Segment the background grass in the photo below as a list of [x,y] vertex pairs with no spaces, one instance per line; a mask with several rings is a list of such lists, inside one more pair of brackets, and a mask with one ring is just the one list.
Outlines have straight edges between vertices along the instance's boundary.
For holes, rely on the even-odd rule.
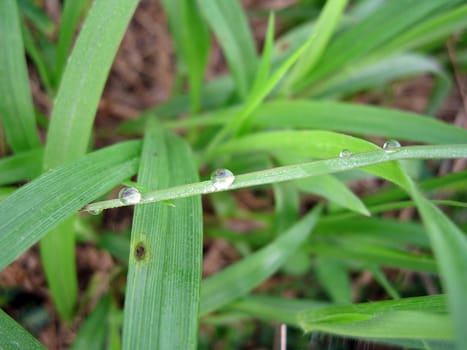
[[[151,61],[155,79],[165,74],[164,60],[150,61],[154,52],[147,43],[141,45],[142,57],[125,48],[138,46],[140,41],[123,41],[121,53],[128,55],[130,64],[115,56],[126,31],[146,31],[162,38],[161,23],[148,21],[152,3],[141,1],[64,1],[62,10],[54,11],[29,0],[7,0],[0,3],[0,115],[3,128],[0,167],[0,251],[0,306],[17,320],[0,311],[0,348],[42,348],[36,337],[48,348],[100,349],[209,348],[277,347],[283,338],[277,324],[289,325],[287,343],[290,348],[355,349],[370,342],[415,349],[467,349],[464,327],[467,254],[465,211],[467,131],[459,125],[467,99],[462,83],[467,66],[465,40],[467,6],[461,1],[426,2],[359,0],[301,1],[272,13],[267,9],[253,11],[236,2],[162,1],[175,52],[170,97],[162,104],[152,99],[150,72],[143,67]],[[408,82],[425,91],[425,103],[415,111],[396,109],[402,97],[395,92],[397,86]],[[40,241],[40,263],[47,281],[36,282],[29,292],[23,283],[4,283],[32,271],[24,261],[39,260],[34,244]],[[141,200],[130,204],[116,196],[115,186],[134,186],[141,194]],[[210,180],[211,171],[225,168],[234,172],[233,184]],[[402,147],[380,149],[387,138],[401,141]],[[215,56],[222,57],[220,74],[213,74]],[[139,80],[143,82],[137,87],[121,84]],[[111,115],[118,115],[130,121],[112,121]],[[358,100],[370,100],[374,106],[362,105]],[[458,118],[447,112],[452,104]],[[109,105],[109,93],[117,96]]]

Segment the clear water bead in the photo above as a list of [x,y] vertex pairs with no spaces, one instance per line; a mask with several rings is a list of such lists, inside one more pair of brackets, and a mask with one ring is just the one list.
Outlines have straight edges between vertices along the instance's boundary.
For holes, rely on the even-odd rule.
[[347,149],[344,149],[340,152],[339,157],[342,158],[350,158],[352,156],[352,152],[351,151]]
[[141,193],[136,188],[132,187],[128,187],[121,189],[118,195],[118,196],[120,200],[123,204],[135,204],[140,202],[141,198]]
[[389,140],[384,143],[383,148],[387,153],[391,153],[396,152],[400,149],[401,145],[400,144],[397,140]]
[[223,190],[227,189],[231,186],[235,179],[234,175],[230,170],[226,169],[218,169],[212,173],[211,178],[212,184],[216,190]]

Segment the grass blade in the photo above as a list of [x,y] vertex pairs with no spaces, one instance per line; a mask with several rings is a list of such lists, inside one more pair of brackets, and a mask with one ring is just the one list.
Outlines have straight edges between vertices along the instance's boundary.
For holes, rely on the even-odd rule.
[[[125,301],[123,340],[123,349],[196,349],[197,339],[198,315],[202,257],[202,212],[200,195],[192,198],[173,200],[174,208],[160,202],[136,207],[133,222],[126,296]],[[149,188],[163,188],[199,179],[191,152],[186,143],[175,135],[166,133],[157,125],[150,125],[145,136],[141,161],[138,177],[138,183]]]
[[139,142],[132,141],[116,145],[93,153],[77,161],[55,169],[44,174],[16,191],[0,203],[0,246],[9,248],[0,250],[0,269],[2,269],[51,230],[90,201],[99,197],[116,185],[136,173],[140,146]]
[[327,257],[319,257],[316,261],[316,273],[318,274],[320,283],[321,283],[333,302],[339,304],[350,304],[352,300],[351,295],[351,283],[346,266],[340,261],[336,259]]
[[255,111],[253,118],[255,123],[264,127],[302,128],[331,130],[354,133],[361,135],[376,135],[391,138],[437,144],[450,143],[465,143],[467,139],[467,130],[444,123],[435,119],[413,113],[376,107],[337,102],[300,100],[288,101],[284,100],[265,103]]
[[201,106],[201,98],[204,73],[208,62],[208,58],[210,43],[208,29],[200,13],[196,2],[191,0],[164,0],[162,3],[167,14],[171,30],[174,38],[178,56],[182,61],[182,65],[187,67],[190,89],[190,99],[191,111],[195,112],[199,110]]
[[334,31],[347,4],[347,0],[330,0],[326,2],[317,22],[314,26],[312,35],[313,39],[311,44],[304,53],[302,58],[297,63],[291,71],[287,78],[283,87],[283,90],[287,92],[293,89],[293,86],[304,76],[311,71],[312,71],[322,54],[330,38]]
[[317,206],[314,210],[267,246],[256,252],[250,256],[203,281],[201,292],[201,298],[200,313],[203,315],[215,310],[245,295],[259,284],[270,276],[287,261],[287,258],[293,255],[310,234],[319,217],[322,208]]
[[19,153],[15,155],[1,159],[0,160],[0,185],[14,184],[20,181],[33,178],[39,175],[42,169],[42,160],[43,150],[39,148],[28,151]]
[[108,321],[111,304],[111,300],[109,295],[104,295],[82,325],[71,347],[71,350],[99,350],[104,348],[107,332],[106,324]]
[[2,97],[0,100],[0,115],[5,132],[7,141],[9,145],[14,152],[26,151],[33,148],[37,148],[40,144],[35,124],[35,119],[23,45],[19,15],[16,1],[8,0],[10,1],[0,1],[0,94]]
[[411,195],[416,203],[431,242],[432,249],[433,249],[438,262],[443,284],[446,291],[450,310],[454,321],[456,333],[457,345],[459,349],[463,349],[467,347],[467,335],[465,331],[465,316],[467,312],[467,300],[465,297],[465,291],[467,287],[467,240],[466,235],[437,208],[425,198],[422,195],[413,183],[411,185]]
[[393,301],[376,302],[333,307],[304,311],[298,315],[299,324],[306,332],[319,331],[350,337],[368,338],[393,339],[445,340],[451,340],[453,336],[451,320],[446,313],[446,303],[444,295],[436,296],[409,298]]
[[[122,39],[126,28],[138,2],[137,0],[110,0],[108,1],[95,1],[89,11],[64,72],[57,95],[55,99],[49,126],[44,154],[44,170],[50,170],[67,162],[81,158],[85,154],[89,144],[92,126],[100,97],[115,54]],[[74,246],[73,235],[69,225],[63,224],[50,233],[50,237],[41,243],[42,257],[48,260],[56,259],[54,264],[51,260],[44,265],[46,277],[51,288],[63,283],[70,286],[77,285],[76,272],[66,273],[74,267]],[[69,294],[64,294],[59,290],[52,290],[52,296],[61,295],[65,300],[55,300],[56,304],[67,305],[66,312],[60,315],[65,318],[72,314],[72,308],[75,301],[72,297],[77,294],[77,289]],[[47,255],[55,251],[69,252],[69,255]],[[66,266],[60,270],[57,266]],[[47,268],[55,265],[53,269]]]
[[251,87],[252,81],[257,69],[258,59],[251,31],[250,30],[247,19],[239,2],[235,1],[221,1],[199,0],[198,2],[200,9],[209,25],[214,32],[223,50],[232,75],[236,84],[236,88],[239,95],[242,99],[245,99]]
[[77,40],[63,76],[54,104],[47,137],[44,158],[44,169],[50,169],[62,164],[67,161],[78,159],[84,155],[88,146],[93,122],[98,103],[109,71],[114,57],[129,21],[138,2],[137,0],[111,0],[107,1],[96,1],[91,8]]
[[10,316],[0,309],[0,337],[1,341],[0,348],[3,349],[12,350],[16,349],[18,350],[29,349],[33,350],[38,349],[43,350],[47,349],[29,333],[22,327],[13,320]]
[[[402,159],[440,159],[467,158],[467,143],[458,145],[426,146],[415,146],[403,147],[395,152],[387,152],[379,150],[352,155],[351,159],[335,158],[279,167],[235,176],[235,180],[228,190],[301,179],[309,177],[335,173]],[[213,187],[211,181],[200,182],[182,185],[164,189],[142,193],[141,204],[187,197],[219,191]],[[92,211],[125,206],[119,199],[90,203],[82,210]],[[407,187],[405,176],[400,178],[403,188]]]
[[79,20],[84,8],[89,4],[89,0],[66,0],[64,3],[61,18],[55,57],[55,85],[58,86],[62,74],[66,63],[74,36]]

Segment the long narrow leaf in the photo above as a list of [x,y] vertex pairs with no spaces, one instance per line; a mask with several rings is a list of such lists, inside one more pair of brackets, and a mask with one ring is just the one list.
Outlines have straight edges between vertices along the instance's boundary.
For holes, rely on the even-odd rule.
[[26,179],[31,179],[37,176],[41,173],[42,165],[42,159],[43,151],[41,148],[19,153],[10,157],[0,159],[0,185],[13,184]]
[[16,1],[12,0],[0,1],[0,112],[0,116],[5,132],[8,143],[14,152],[26,151],[39,146],[39,140],[35,124],[35,118],[27,70],[18,10]]
[[[123,338],[123,349],[195,349],[197,344],[197,334],[202,255],[202,214],[200,196],[175,200],[172,208],[160,202],[136,207],[133,221],[129,263],[129,270],[125,303]],[[140,168],[138,174],[138,183],[149,188],[162,188],[197,180],[198,176],[191,152],[186,143],[173,134],[166,134],[157,124],[148,126],[144,141]]]
[[140,143],[133,141],[106,148],[91,154],[76,162],[70,163],[50,171],[22,187],[5,199],[0,202],[0,246],[8,248],[0,250],[0,270],[10,263],[18,256],[35,243],[50,230],[55,227],[90,201],[97,198],[122,181],[130,177],[135,173],[137,168]]
[[465,297],[465,291],[467,288],[467,238],[465,234],[437,208],[421,195],[415,184],[411,185],[411,195],[415,201],[421,215],[438,262],[444,287],[446,291],[450,310],[454,320],[456,333],[457,345],[459,349],[467,348],[467,334],[465,331],[465,316],[467,312],[467,300]]
[[247,20],[239,1],[220,1],[200,0],[198,3],[202,13],[217,37],[222,48],[236,84],[237,92],[243,100],[246,97],[252,83],[258,64],[258,59],[253,38]]
[[173,34],[177,51],[179,56],[182,61],[182,65],[186,66],[188,73],[190,89],[190,105],[193,112],[198,110],[201,105],[201,99],[203,79],[208,60],[210,41],[207,25],[202,17],[195,1],[189,0],[164,0],[162,3],[167,13],[171,31]]

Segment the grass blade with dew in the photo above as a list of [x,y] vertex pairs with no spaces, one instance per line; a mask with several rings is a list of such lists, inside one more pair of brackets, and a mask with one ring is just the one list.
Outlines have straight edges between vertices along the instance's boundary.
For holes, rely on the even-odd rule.
[[[467,158],[467,144],[460,144],[456,145],[416,146],[402,147],[395,152],[388,152],[381,150],[353,154],[351,159],[333,158],[285,166],[243,174],[235,176],[235,182],[227,189],[229,190],[301,179],[309,177],[335,173],[403,159],[442,159]],[[194,196],[198,194],[205,194],[219,191],[221,190],[213,188],[211,180],[201,182],[182,185],[164,189],[142,193],[141,204]],[[127,205],[116,199],[87,204],[83,211],[93,211],[119,207]],[[396,176],[401,186],[406,186],[405,177]],[[394,174],[401,174],[396,172]]]
[[[95,1],[90,9],[74,46],[73,51],[68,61],[55,99],[49,126],[44,154],[44,162],[43,166],[45,170],[53,169],[67,162],[79,159],[86,153],[90,140],[91,132],[98,104],[109,70],[125,31],[138,2],[137,0],[110,0],[108,1]],[[66,273],[74,268],[75,261],[73,233],[70,223],[64,223],[63,226],[57,226],[41,244],[42,257],[47,260],[44,271],[50,286],[56,286],[64,283],[70,286],[77,285],[76,272]],[[60,310],[61,317],[69,319],[72,315],[78,288],[74,288],[72,292],[65,294],[59,289],[51,289],[51,293],[56,304],[66,305],[65,310]],[[55,297],[65,298],[59,301]]]
[[[123,339],[123,349],[195,349],[197,342],[199,301],[202,259],[202,212],[200,195],[189,198],[174,200],[173,207],[162,203],[154,203],[136,207],[133,221],[126,295],[125,300]],[[194,159],[187,144],[177,136],[166,132],[157,124],[152,123],[148,125],[144,140],[140,166],[138,174],[138,183],[149,188],[164,188],[179,184],[198,180]]]
[[242,100],[246,98],[251,87],[258,65],[258,59],[252,34],[246,17],[240,3],[236,1],[221,1],[199,0],[198,5],[206,20],[216,36],[222,48],[235,83],[238,94]]
[[210,44],[210,39],[207,26],[204,19],[201,15],[197,3],[191,0],[164,0],[162,3],[167,14],[170,27],[173,36],[178,57],[181,60],[179,69],[186,70],[188,75],[190,91],[190,108],[192,112],[198,111],[201,106],[201,102],[204,73],[207,67]]
[[230,266],[202,282],[201,297],[200,314],[203,315],[213,311],[247,294],[280,268],[287,260],[297,250],[310,234],[319,217],[322,208],[319,206],[314,209],[297,223],[265,247],[249,256],[241,261]]
[[35,117],[24,51],[19,14],[16,1],[0,1],[0,50],[0,94],[2,97],[0,100],[0,115],[7,141],[8,144],[14,152],[26,151],[40,146],[40,143],[35,123]]
[[4,349],[13,350],[15,349],[20,350],[27,349],[36,350],[45,350],[46,348],[28,332],[11,318],[10,316],[0,309],[0,337],[1,341],[0,348]]
[[8,248],[0,250],[0,270],[5,267],[48,232],[81,208],[90,201],[104,194],[122,181],[135,174],[139,160],[140,142],[132,141],[115,145],[90,154],[75,162],[69,163],[47,172],[16,191],[11,195],[0,202],[0,246]]
[[410,181],[410,194],[415,201],[431,242],[431,245],[437,259],[441,275],[441,280],[447,295],[449,308],[453,317],[458,348],[461,349],[467,348],[467,334],[465,331],[465,316],[467,313],[467,300],[464,293],[467,289],[467,236],[456,225],[435,206],[423,196],[414,183]]

